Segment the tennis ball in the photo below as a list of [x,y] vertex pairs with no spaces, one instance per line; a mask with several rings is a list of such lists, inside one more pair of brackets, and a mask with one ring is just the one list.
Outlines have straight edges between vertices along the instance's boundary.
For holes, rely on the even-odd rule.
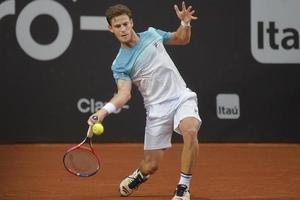
[[92,130],[95,135],[100,135],[104,132],[104,128],[102,124],[100,123],[96,123],[92,126]]

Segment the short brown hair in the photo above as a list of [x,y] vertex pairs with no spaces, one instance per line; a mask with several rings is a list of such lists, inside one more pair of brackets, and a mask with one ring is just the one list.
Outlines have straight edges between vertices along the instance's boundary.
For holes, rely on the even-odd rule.
[[111,19],[118,16],[125,14],[129,16],[130,19],[132,19],[132,13],[130,9],[126,6],[122,4],[117,4],[113,6],[111,6],[107,9],[105,15],[106,13],[106,18],[109,25],[111,25]]

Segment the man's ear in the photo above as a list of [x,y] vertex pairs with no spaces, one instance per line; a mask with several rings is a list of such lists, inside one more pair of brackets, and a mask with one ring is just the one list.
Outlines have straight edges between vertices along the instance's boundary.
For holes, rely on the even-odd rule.
[[110,25],[108,25],[108,30],[112,33],[113,33],[112,26]]
[[131,17],[130,21],[132,25],[132,28],[134,26],[133,19]]

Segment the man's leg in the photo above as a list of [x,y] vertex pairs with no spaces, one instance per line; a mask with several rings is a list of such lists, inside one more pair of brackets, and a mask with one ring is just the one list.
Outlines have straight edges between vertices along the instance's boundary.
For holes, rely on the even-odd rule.
[[[168,113],[163,111],[167,111],[171,109],[169,102],[164,104],[158,104],[149,108],[147,113],[146,122],[144,142],[144,157],[140,164],[139,168],[131,175],[126,178],[121,182],[120,187],[120,192],[122,196],[129,196],[139,185],[147,180],[151,174],[155,173],[158,169],[161,161],[164,155],[164,149],[171,148],[171,140],[173,131],[174,123],[174,112]],[[151,115],[151,117],[148,116]]]
[[144,159],[140,162],[140,167],[136,170],[129,176],[124,179],[121,183],[119,189],[121,196],[128,196],[132,194],[134,190],[135,190],[150,177],[150,175],[155,173],[158,169],[160,163],[163,158],[164,154],[164,150],[145,150],[144,153]]
[[192,173],[192,169],[196,162],[198,157],[198,153],[199,147],[198,142],[198,138],[199,120],[195,118],[191,117],[190,117],[183,119],[179,125],[179,129],[183,136],[184,145],[183,146],[181,161],[181,172],[185,173],[186,174],[190,174]]
[[183,141],[184,141],[182,153],[181,158],[181,170],[180,179],[176,189],[176,192],[173,198],[173,200],[190,200],[190,198],[189,187],[192,176],[192,171],[195,164],[197,160],[198,156],[199,145],[198,144],[198,133],[200,125],[200,121],[197,119],[193,117],[187,117],[182,120],[179,125],[179,129],[183,137]]

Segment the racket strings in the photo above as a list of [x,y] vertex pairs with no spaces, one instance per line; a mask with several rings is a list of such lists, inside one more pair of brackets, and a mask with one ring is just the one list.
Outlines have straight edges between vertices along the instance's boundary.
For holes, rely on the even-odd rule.
[[65,155],[64,162],[66,168],[71,172],[77,175],[82,176],[88,176],[92,175],[98,171],[99,169],[99,162],[96,156],[90,151],[82,148],[78,148],[69,152]]

